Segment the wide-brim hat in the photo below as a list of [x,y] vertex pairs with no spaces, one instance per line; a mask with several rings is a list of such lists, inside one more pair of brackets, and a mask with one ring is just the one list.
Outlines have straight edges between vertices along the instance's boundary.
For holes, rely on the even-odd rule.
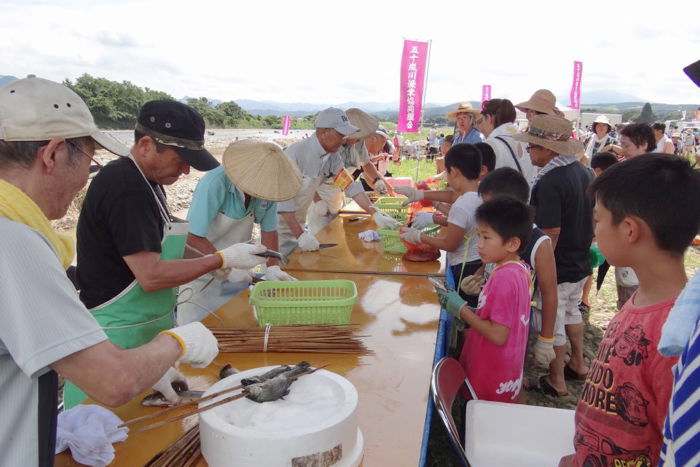
[[348,139],[361,139],[371,135],[376,131],[379,125],[379,120],[375,117],[365,112],[358,108],[351,108],[346,110],[346,114],[351,124],[358,128],[358,131],[347,136]]
[[611,126],[611,125],[610,121],[606,115],[598,115],[593,122],[594,126],[596,123],[600,123],[608,125],[610,128]]
[[575,155],[584,149],[581,142],[573,139],[572,133],[573,127],[572,122],[560,116],[542,114],[534,116],[530,122],[527,131],[513,136],[515,140],[541,146],[551,150],[561,155]]
[[451,120],[455,120],[458,114],[462,114],[464,113],[471,114],[475,116],[481,114],[480,110],[473,107],[468,103],[460,103],[455,110],[451,111],[447,113],[447,118]]
[[286,201],[296,196],[301,187],[301,175],[297,167],[283,152],[280,146],[271,142],[249,139],[232,142],[226,149],[223,155],[222,161],[226,174],[231,182],[243,192],[260,199],[272,201]]
[[534,110],[534,111],[549,115],[556,115],[563,116],[563,113],[556,108],[556,98],[552,92],[546,89],[541,89],[536,91],[528,100],[515,105],[516,108],[524,112],[528,110]]

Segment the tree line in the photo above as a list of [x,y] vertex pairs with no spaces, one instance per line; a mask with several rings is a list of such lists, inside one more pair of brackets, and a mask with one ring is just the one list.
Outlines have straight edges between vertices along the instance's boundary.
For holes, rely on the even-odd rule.
[[[119,82],[84,74],[73,82],[67,79],[63,83],[73,90],[85,101],[93,116],[98,127],[106,129],[134,129],[140,107],[150,100],[163,99],[176,100],[167,93],[146,87],[142,88],[128,81]],[[208,128],[266,128],[275,129],[282,128],[282,118],[275,116],[262,116],[249,114],[234,101],[221,102],[215,105],[208,97],[186,98],[186,103],[196,109],[203,117]],[[313,128],[314,115],[293,118],[293,129],[308,129]]]

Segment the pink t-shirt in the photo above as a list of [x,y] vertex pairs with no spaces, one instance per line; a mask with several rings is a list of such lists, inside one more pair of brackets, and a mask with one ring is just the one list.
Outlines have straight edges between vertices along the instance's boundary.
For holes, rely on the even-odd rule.
[[530,276],[527,266],[518,262],[509,262],[496,268],[490,276],[479,297],[478,307],[475,311],[478,316],[509,328],[508,337],[504,345],[496,345],[471,328],[465,331],[465,341],[460,358],[460,362],[479,399],[492,401],[513,402],[521,391],[524,357],[527,342],[530,313]]
[[676,299],[644,307],[634,306],[635,293],[618,314],[611,320],[599,345],[597,354],[591,365],[576,409],[574,446],[576,450],[574,465],[640,466],[658,466],[664,420],[668,409],[673,383],[672,368],[678,358],[664,358],[657,350],[662,327]]

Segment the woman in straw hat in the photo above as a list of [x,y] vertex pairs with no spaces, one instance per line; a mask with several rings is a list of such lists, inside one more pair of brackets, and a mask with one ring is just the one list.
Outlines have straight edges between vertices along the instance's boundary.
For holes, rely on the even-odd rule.
[[530,121],[536,115],[555,115],[563,117],[563,113],[556,107],[556,98],[552,92],[546,89],[539,89],[527,100],[516,105],[515,107],[525,113],[527,120]]
[[[260,224],[261,242],[268,250],[278,251],[277,213],[276,202],[292,199],[301,188],[301,177],[297,168],[285,155],[277,144],[254,140],[240,140],[230,144],[224,153],[221,166],[207,173],[199,182],[195,190],[188,214],[189,230],[187,244],[196,251],[207,254],[237,243],[243,243],[251,241],[254,223]],[[205,276],[187,285],[194,293],[192,297],[178,306],[178,322],[185,323],[201,319],[230,298],[215,284],[205,287],[211,278]],[[292,276],[281,270],[277,258],[268,258],[265,278],[271,280],[295,280]],[[250,271],[233,269],[226,275],[221,275],[219,279],[246,286],[253,280]]]
[[[557,292],[558,302],[553,343],[556,357],[549,367],[549,374],[540,377],[540,387],[546,393],[556,397],[568,394],[565,377],[584,379],[588,370],[583,358],[583,321],[578,305],[584,285],[591,272],[590,256],[589,251],[592,239],[592,204],[586,192],[592,177],[591,173],[579,163],[575,155],[582,149],[581,142],[572,139],[572,123],[565,118],[552,115],[534,115],[526,132],[516,135],[514,139],[528,143],[528,148],[533,164],[541,168],[535,178],[531,194],[531,204],[535,209],[535,222],[550,238],[554,249],[557,274]],[[571,344],[571,359],[565,364],[567,335]]]
[[475,144],[483,141],[483,137],[479,131],[474,126],[475,117],[479,115],[479,110],[474,108],[468,103],[460,103],[455,110],[451,111],[447,114],[448,119],[456,122],[457,130],[454,135],[453,141],[453,145],[464,143],[471,144]]
[[603,115],[597,116],[592,125],[593,134],[587,144],[585,154],[589,160],[598,152],[602,152],[603,148],[611,144],[618,144],[617,140],[611,135],[612,126],[607,116]]

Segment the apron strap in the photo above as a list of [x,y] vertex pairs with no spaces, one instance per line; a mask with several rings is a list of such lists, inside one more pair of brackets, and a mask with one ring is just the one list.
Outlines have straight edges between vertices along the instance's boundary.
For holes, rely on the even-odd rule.
[[57,427],[58,403],[58,377],[56,372],[52,370],[45,373],[38,378],[38,409],[37,413],[38,419],[38,443],[37,447],[38,451],[39,467],[52,467],[54,464]]
[[156,192],[149,181],[145,176],[143,172],[137,162],[133,157],[133,155],[129,154],[129,158],[134,164],[144,180],[151,191],[157,204],[162,218],[165,224],[168,224],[172,222],[172,218],[167,208],[167,204],[165,201],[165,196],[160,186],[157,186],[159,193]]

